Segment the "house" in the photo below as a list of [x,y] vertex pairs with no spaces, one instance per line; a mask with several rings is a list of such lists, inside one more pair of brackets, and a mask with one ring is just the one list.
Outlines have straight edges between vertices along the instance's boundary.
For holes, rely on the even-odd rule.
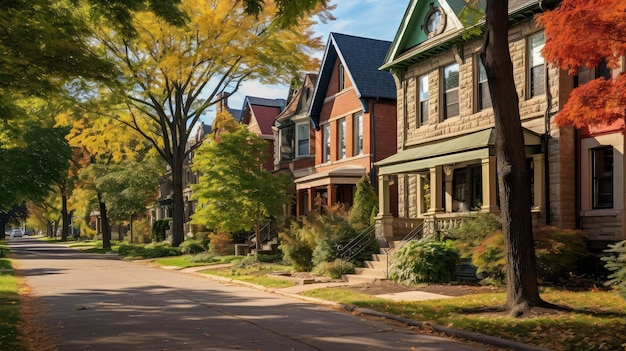
[[[404,228],[416,228],[423,223],[424,232],[444,231],[456,224],[460,217],[471,211],[499,212],[494,145],[494,119],[485,72],[479,57],[483,38],[465,39],[461,20],[465,2],[457,0],[411,0],[381,69],[392,73],[397,82],[398,114],[397,154],[377,162],[382,192],[378,224],[387,236],[395,236]],[[542,29],[536,26],[533,17],[556,1],[512,0],[509,4],[509,38],[527,159],[530,173],[533,225],[547,224],[565,228],[580,228],[591,242],[612,242],[624,239],[624,186],[621,174],[624,150],[623,124],[603,129],[578,131],[573,128],[559,128],[552,119],[566,101],[577,80],[544,62],[541,51],[545,41]],[[392,196],[387,194],[388,183],[398,183],[398,215],[394,216],[386,207]]]
[[[284,110],[274,120],[272,128],[276,142],[274,152],[274,173],[290,173],[294,179],[301,178],[309,175],[314,171],[315,159],[315,133],[308,114],[318,76],[314,73],[305,73],[301,79],[302,83],[295,87],[290,88],[288,95],[288,103]],[[298,215],[295,204],[289,204],[285,211],[285,215],[290,216]],[[296,194],[295,183],[292,192]]]
[[282,112],[285,107],[286,101],[283,99],[270,99],[250,96],[246,96],[241,111],[239,122],[248,126],[248,129],[267,141],[268,145],[267,153],[268,157],[263,166],[266,171],[274,171],[274,134],[272,127],[275,118]]
[[[378,70],[389,48],[390,42],[335,33],[330,33],[308,112],[312,126],[315,130],[309,143],[315,156],[312,174],[295,178],[297,215],[306,214],[314,209],[316,198],[322,199],[323,203],[330,204],[342,203],[348,206],[352,205],[357,182],[364,175],[370,175],[376,180],[374,163],[395,153],[397,127],[396,116],[396,90],[391,74]],[[299,137],[305,138],[306,134],[303,129]]]

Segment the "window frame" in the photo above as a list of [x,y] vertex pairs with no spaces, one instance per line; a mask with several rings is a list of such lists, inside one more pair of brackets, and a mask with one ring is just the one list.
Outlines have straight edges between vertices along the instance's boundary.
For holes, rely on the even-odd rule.
[[345,69],[342,63],[339,63],[337,73],[338,71],[338,92],[340,92],[344,90],[345,88]]
[[[429,110],[428,112],[429,96],[429,87],[428,74],[424,74],[417,77],[417,101],[418,99],[417,108],[418,110],[417,113],[418,118],[417,123],[418,127],[428,124]],[[425,90],[422,88],[425,87]]]
[[[493,106],[489,89],[488,81],[485,68],[480,57],[480,55],[476,55],[476,84],[475,88],[476,94],[476,112],[481,111],[493,107]],[[484,94],[486,90],[488,98],[488,104],[485,104],[485,99]],[[481,79],[482,75],[484,71],[484,79]]]
[[326,124],[323,126],[322,133],[323,150],[322,157],[322,163],[330,162],[331,158],[331,128],[330,124]]
[[[614,180],[615,172],[614,155],[615,151],[613,145],[606,145],[590,149],[591,155],[590,154],[591,168],[591,191],[592,209],[612,209],[615,205],[615,193]],[[601,194],[602,185],[605,185],[610,184],[610,201],[601,201],[600,197],[607,194]],[[599,156],[603,157],[603,166],[604,170],[601,175],[597,174],[598,171],[597,164]],[[606,158],[610,155],[606,152],[610,152],[611,171],[606,171]],[[604,155],[598,155],[599,152],[603,152]]]
[[[310,155],[310,123],[308,120],[307,122],[303,122],[295,124],[295,134],[294,139],[295,147],[294,145],[295,153],[295,158],[302,157]],[[300,141],[302,141],[306,140],[307,148],[306,153],[300,153]],[[306,137],[305,139],[300,139],[300,127],[305,126],[303,133]]]
[[337,160],[344,159],[347,157],[347,132],[346,128],[347,126],[346,117],[343,117],[337,120]]
[[353,139],[354,143],[353,148],[353,155],[362,155],[364,152],[364,141],[363,132],[364,120],[362,112],[358,112],[353,114],[353,129],[354,127],[353,135]]
[[[442,71],[442,90],[443,116],[443,120],[447,120],[449,118],[460,116],[460,65],[456,62],[454,62],[442,67],[441,73]],[[449,77],[446,77],[446,71],[450,68],[456,66],[457,76],[457,81],[455,86],[451,89],[447,89],[447,84]],[[453,104],[449,104],[449,95],[456,92],[456,100]],[[453,105],[457,105],[457,114],[450,114],[449,107]]]
[[[546,93],[545,75],[546,64],[545,60],[540,53],[545,44],[545,35],[543,31],[534,33],[527,37],[528,72],[527,76],[528,82],[527,86],[528,96],[531,98],[543,95]],[[533,44],[533,39],[538,38],[543,37],[542,43],[534,47]],[[542,72],[540,76],[535,76],[535,71]],[[540,79],[541,81],[534,85],[535,79]],[[541,87],[541,91],[535,91],[535,87]],[[541,63],[535,63],[535,59],[540,59]],[[536,67],[539,70],[535,70]]]

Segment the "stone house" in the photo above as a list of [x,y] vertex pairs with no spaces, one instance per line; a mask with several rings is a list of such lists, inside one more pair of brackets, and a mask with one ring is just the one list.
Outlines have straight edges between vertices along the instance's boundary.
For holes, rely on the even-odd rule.
[[[397,87],[398,129],[397,154],[377,162],[382,192],[378,225],[388,237],[402,234],[424,223],[424,231],[444,231],[457,223],[459,218],[470,211],[499,212],[496,173],[493,112],[485,73],[479,58],[482,38],[465,39],[460,18],[466,2],[458,0],[411,0],[381,70],[392,72]],[[545,40],[542,29],[536,26],[533,17],[548,5],[554,6],[555,1],[510,0],[509,5],[509,37],[527,158],[530,172],[533,224],[537,226],[545,224],[566,228],[581,228],[591,244],[624,240],[624,181],[622,176],[624,143],[623,124],[595,130],[579,130],[559,127],[552,121],[578,80],[544,62],[541,52]],[[394,216],[389,210],[387,191],[391,182],[398,185],[398,215]],[[592,74],[602,73],[597,69]]]
[[[356,184],[364,174],[376,179],[374,163],[392,155],[396,150],[396,91],[392,76],[387,72],[378,70],[389,48],[390,42],[335,33],[330,33],[311,100],[308,114],[314,130],[310,135],[309,143],[314,159],[313,169],[309,175],[296,177],[296,215],[303,215],[313,210],[318,201],[329,205],[339,203],[352,207]],[[388,195],[393,199],[394,193],[393,187]],[[393,206],[390,211],[395,212]]]

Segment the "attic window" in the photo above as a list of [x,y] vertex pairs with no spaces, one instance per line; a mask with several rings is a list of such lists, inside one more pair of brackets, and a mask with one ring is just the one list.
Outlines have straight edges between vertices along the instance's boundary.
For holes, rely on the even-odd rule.
[[427,14],[424,21],[422,28],[425,32],[429,38],[442,33],[446,25],[446,18],[445,14],[440,7],[435,7],[434,3],[430,3],[430,9]]

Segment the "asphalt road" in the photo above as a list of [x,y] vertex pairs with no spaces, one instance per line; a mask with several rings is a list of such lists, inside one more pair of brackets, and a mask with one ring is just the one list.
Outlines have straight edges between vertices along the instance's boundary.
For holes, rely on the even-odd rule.
[[80,350],[114,351],[121,350],[245,350],[265,351],[300,350],[346,351],[357,350],[478,350],[472,346],[447,339],[417,333],[405,327],[366,319],[316,304],[236,285],[227,285],[194,275],[160,269],[133,262],[122,261],[112,256],[83,253],[57,244],[50,244],[30,238],[13,238],[8,242],[19,273],[24,277],[43,308],[39,317],[56,340],[56,346],[59,351]]

